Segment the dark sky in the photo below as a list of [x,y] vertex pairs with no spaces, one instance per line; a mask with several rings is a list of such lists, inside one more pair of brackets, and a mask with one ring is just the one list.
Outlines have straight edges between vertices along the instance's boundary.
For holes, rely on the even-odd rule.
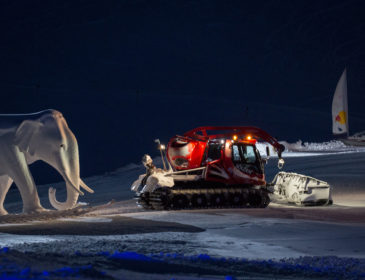
[[0,1],[0,113],[19,113],[34,112],[49,108],[57,109],[62,112],[79,141],[82,176],[109,171],[130,162],[138,162],[144,153],[156,154],[153,140],[158,137],[165,142],[174,135],[202,125],[257,125],[281,140],[323,141],[331,139],[331,101],[336,84],[344,68],[348,69],[349,106],[350,129],[352,133],[365,129],[365,1],[228,1],[151,1],[147,0],[121,1],[70,0],[50,1]]

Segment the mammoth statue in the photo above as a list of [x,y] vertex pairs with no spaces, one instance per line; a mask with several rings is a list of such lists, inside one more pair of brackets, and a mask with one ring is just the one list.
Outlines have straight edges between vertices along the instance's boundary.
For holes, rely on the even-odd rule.
[[20,192],[23,203],[23,213],[34,213],[46,210],[41,206],[35,183],[28,167],[28,165],[36,161],[41,160],[55,168],[62,176],[66,184],[67,194],[67,198],[65,202],[59,202],[56,198],[56,190],[52,188],[49,189],[49,199],[52,206],[59,210],[64,210],[72,208],[76,206],[79,194],[84,195],[79,186],[93,194],[93,190],[88,187],[80,178],[79,169],[79,157],[77,140],[72,132],[69,128],[62,114],[55,110],[46,110],[41,112],[30,114],[0,115],[0,215],[8,214],[3,205],[5,197],[9,189],[13,182],[15,183]]

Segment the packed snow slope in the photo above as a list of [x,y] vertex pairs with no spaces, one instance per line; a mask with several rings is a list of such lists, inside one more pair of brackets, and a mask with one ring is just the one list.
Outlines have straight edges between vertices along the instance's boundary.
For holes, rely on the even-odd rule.
[[[333,188],[334,205],[325,207],[301,207],[271,203],[267,209],[205,209],[189,211],[143,211],[135,206],[129,184],[145,171],[141,164],[132,164],[103,175],[85,178],[85,182],[94,188],[95,192],[80,199],[94,207],[92,211],[74,216],[54,218],[40,215],[33,216],[31,220],[24,215],[0,217],[0,247],[10,247],[9,251],[1,253],[12,264],[14,275],[40,276],[43,272],[51,278],[56,278],[61,275],[86,278],[99,278],[103,275],[111,278],[160,279],[190,279],[198,279],[199,275],[207,275],[199,279],[269,279],[273,278],[306,279],[313,278],[360,279],[365,277],[365,176],[365,150],[341,147],[339,143],[297,145],[295,152],[287,151],[284,156],[286,162],[284,170],[312,176],[329,182]],[[6,201],[5,206],[9,212],[20,211],[20,198],[14,186]],[[266,167],[267,179],[271,180],[278,171],[276,167],[277,158],[272,157]],[[48,208],[47,196],[48,185],[39,187],[42,204]],[[53,184],[61,198],[65,191],[63,183]],[[104,205],[113,199],[117,202]],[[56,265],[50,260],[58,260]],[[157,166],[160,159],[155,158]],[[337,148],[328,149],[329,145]],[[24,272],[25,267],[31,267]]]

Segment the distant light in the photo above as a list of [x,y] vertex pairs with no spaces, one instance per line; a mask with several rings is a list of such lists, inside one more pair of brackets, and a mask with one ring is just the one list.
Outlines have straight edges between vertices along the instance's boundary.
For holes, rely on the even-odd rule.
[[224,144],[225,141],[223,140],[221,140],[221,144]]
[[161,144],[160,147],[161,150],[165,150],[165,145],[163,144]]
[[233,135],[233,140],[236,141],[238,137],[236,136],[238,135]]
[[252,138],[249,134],[247,137],[247,140],[251,140]]

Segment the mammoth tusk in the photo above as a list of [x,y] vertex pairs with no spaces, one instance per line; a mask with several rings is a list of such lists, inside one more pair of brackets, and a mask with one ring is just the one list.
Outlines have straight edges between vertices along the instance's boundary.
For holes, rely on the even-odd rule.
[[94,193],[94,190],[87,186],[81,178],[80,179],[80,186],[86,190],[86,191],[90,193]]
[[84,195],[84,192],[83,192],[72,185],[73,189],[76,191],[82,196]]
[[65,176],[65,180],[67,181],[70,186],[73,186],[71,187],[81,195],[83,196],[84,194],[81,190],[77,189],[73,183],[69,180],[67,176]]

